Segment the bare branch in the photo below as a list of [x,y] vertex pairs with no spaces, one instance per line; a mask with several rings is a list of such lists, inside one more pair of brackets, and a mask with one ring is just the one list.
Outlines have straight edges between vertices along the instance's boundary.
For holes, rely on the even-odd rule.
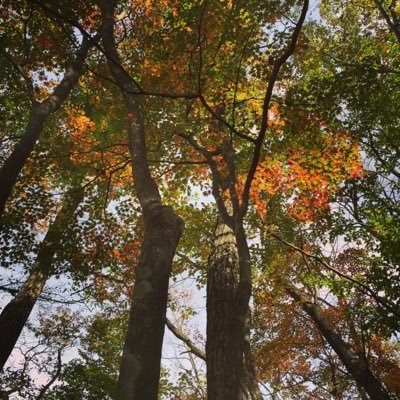
[[47,384],[44,385],[36,398],[36,400],[41,400],[47,391],[59,377],[61,373],[62,363],[62,353],[61,349],[59,349],[57,355],[57,366],[56,370],[54,374]]
[[205,361],[206,361],[206,357],[205,352],[196,346],[187,335],[186,335],[180,330],[167,318],[166,319],[166,324],[168,328],[174,335],[175,336],[186,344],[193,354]]

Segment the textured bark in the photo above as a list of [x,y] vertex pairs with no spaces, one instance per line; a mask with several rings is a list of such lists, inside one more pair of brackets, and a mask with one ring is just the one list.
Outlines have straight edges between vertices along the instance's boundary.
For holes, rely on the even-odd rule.
[[246,379],[245,363],[243,359],[246,347],[247,321],[252,287],[250,255],[246,237],[241,220],[235,223],[235,235],[239,260],[239,277],[240,277],[235,295],[234,304],[234,312],[231,318],[228,334],[228,346],[231,350],[227,355],[227,364],[232,373],[227,378],[227,383],[229,394],[226,398],[237,399],[241,399],[243,383]]
[[102,12],[103,22],[101,31],[103,44],[107,57],[110,70],[124,97],[130,119],[128,132],[135,188],[142,209],[144,221],[144,236],[139,263],[136,272],[136,278],[128,327],[121,363],[117,396],[117,400],[156,400],[158,396],[161,356],[167,306],[168,284],[177,244],[183,231],[183,222],[175,213],[171,207],[162,204],[158,188],[150,173],[148,165],[142,107],[140,96],[135,96],[135,87],[131,79],[122,66],[114,41],[113,27],[115,1],[98,1]]
[[172,262],[177,244],[182,231],[182,224],[170,207],[159,206],[150,212],[146,211],[145,216],[145,231],[143,244],[141,250],[141,256],[137,270],[133,298],[121,364],[117,398],[121,400],[134,400],[157,399],[160,374],[161,352],[164,333],[167,304],[168,285]]
[[298,290],[292,287],[287,287],[286,291],[292,298],[300,303],[303,309],[312,319],[326,340],[331,346],[354,379],[358,387],[363,388],[372,400],[390,400],[390,397],[383,386],[369,368],[367,361],[363,355],[355,351],[342,339],[340,335],[336,333],[332,325],[322,312],[319,306],[312,302],[307,301]]
[[81,75],[84,61],[91,45],[87,39],[83,39],[83,42],[74,62],[67,67],[63,78],[54,91],[53,94],[41,103],[34,101],[30,113],[25,131],[21,139],[3,165],[0,170],[0,216],[3,214],[6,203],[17,180],[18,176],[34,148],[39,137],[43,129],[44,123],[51,114],[56,111],[67,98]]
[[[206,346],[207,368],[207,380],[208,400],[221,400],[230,398],[237,389],[228,385],[231,373],[236,374],[236,369],[228,363],[229,354],[232,350],[229,346],[233,317],[235,313],[235,301],[239,280],[238,255],[235,236],[231,228],[219,217],[216,226],[212,251],[209,260],[207,280],[207,335]],[[241,387],[239,399],[246,399],[247,397]],[[237,375],[235,379],[241,381],[241,376]],[[241,360],[243,364],[243,355]]]
[[[309,0],[304,0],[300,16],[292,34],[287,48],[275,61],[268,82],[268,87],[264,97],[260,131],[257,137],[253,142],[255,146],[240,201],[238,200],[235,185],[235,172],[234,151],[230,144],[223,152],[224,158],[229,167],[229,178],[222,177],[208,152],[202,152],[211,167],[213,175],[213,185],[212,189],[220,214],[224,217],[224,222],[232,228],[236,240],[239,263],[239,279],[232,303],[235,311],[228,323],[228,330],[226,336],[226,345],[230,350],[226,355],[225,369],[230,372],[225,374],[225,396],[220,398],[235,400],[240,399],[242,391],[241,385],[245,376],[243,364],[243,356],[245,349],[246,322],[252,290],[251,263],[250,253],[244,226],[244,218],[248,210],[250,190],[258,165],[265,136],[268,126],[268,111],[272,97],[275,84],[278,78],[281,68],[292,55],[296,47],[298,38],[307,14],[309,4]],[[225,190],[229,190],[234,216],[230,219],[220,194]]]
[[[237,316],[237,299],[239,284],[239,258],[236,239],[232,229],[219,216],[216,227],[213,248],[209,260],[207,283],[207,332],[206,351],[208,400],[235,399],[248,399],[257,400],[262,399],[255,377],[250,344],[250,335],[249,318],[246,318],[245,330],[238,329],[235,323]],[[242,333],[240,347],[233,348],[229,345],[235,340],[238,333]],[[237,381],[237,385],[232,385],[232,374]],[[234,350],[236,354],[232,357]],[[234,365],[231,360],[235,360]]]
[[35,304],[42,292],[47,280],[53,272],[52,266],[54,256],[61,245],[61,240],[65,226],[70,220],[73,214],[77,208],[83,197],[83,191],[79,190],[70,194],[65,200],[63,206],[50,226],[45,237],[40,246],[36,261],[29,276],[16,295],[4,308],[0,315],[0,370],[2,370],[12,351],[24,327]]
[[[219,373],[219,365],[212,365],[214,361],[210,360],[210,370],[208,374],[209,386],[209,394],[212,398],[237,400],[245,398],[248,368],[245,364],[244,357],[246,344],[245,339],[248,332],[249,301],[251,296],[252,284],[250,254],[243,225],[243,219],[240,214],[235,192],[235,181],[234,150],[230,141],[226,140],[224,144],[219,149],[222,153],[229,167],[229,175],[223,178],[216,169],[214,163],[210,162],[213,174],[213,194],[217,201],[219,216],[216,227],[214,248],[210,257],[210,267],[208,283],[207,309],[209,321],[210,346],[217,346],[214,350],[210,348],[210,352],[217,351],[216,358],[223,358],[224,371]],[[213,313],[221,313],[221,322],[216,317],[215,324],[219,323],[225,328],[223,332],[218,332],[218,326],[213,328]],[[224,201],[220,195],[220,191],[230,191],[231,197],[230,201]],[[223,342],[224,347],[218,351],[219,346],[214,344],[214,339]],[[223,289],[217,294],[218,285]],[[213,377],[214,373],[222,374],[217,377]],[[234,216],[229,216],[232,211]]]

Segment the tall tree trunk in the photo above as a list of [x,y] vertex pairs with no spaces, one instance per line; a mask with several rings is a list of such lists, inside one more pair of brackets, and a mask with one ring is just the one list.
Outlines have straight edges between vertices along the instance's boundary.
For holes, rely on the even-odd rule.
[[[213,246],[209,261],[207,280],[207,337],[206,346],[207,378],[208,400],[221,400],[231,398],[239,393],[237,398],[241,400],[246,399],[258,400],[262,399],[255,377],[251,354],[249,317],[246,321],[246,327],[243,339],[243,354],[239,358],[242,365],[238,368],[229,364],[233,350],[229,345],[232,335],[232,322],[235,318],[237,312],[236,305],[236,299],[239,282],[239,259],[235,235],[230,227],[225,223],[220,215],[217,221]],[[241,371],[238,376],[239,384],[237,389],[230,386],[232,370],[237,371]]]
[[[217,312],[225,313],[224,332],[225,337],[218,339],[224,341],[223,357],[225,358],[223,370],[218,378],[219,382],[210,382],[210,395],[222,399],[242,400],[247,379],[246,374],[250,371],[245,364],[244,357],[247,345],[245,339],[248,332],[249,303],[251,295],[252,285],[250,254],[243,225],[243,217],[240,212],[235,191],[235,183],[234,152],[231,141],[227,140],[220,148],[225,160],[229,166],[229,176],[221,177],[213,162],[207,154],[213,174],[213,194],[216,199],[219,212],[219,218],[216,231],[216,241],[210,262],[210,271],[214,269],[212,257],[220,258],[223,262],[228,264],[236,260],[229,271],[222,268],[217,269],[225,272],[226,276],[221,277],[210,275],[209,287],[217,285],[212,280],[226,279],[220,282],[223,288],[220,296],[226,297],[229,304],[225,309],[219,305],[218,299],[214,307],[212,304],[213,299],[208,299],[211,315],[213,306]],[[223,200],[218,189],[222,191],[229,190],[231,196],[229,202]],[[221,258],[224,248],[228,251],[230,259]],[[217,372],[217,366],[210,365],[212,375]],[[218,247],[223,250],[214,254]],[[232,208],[233,216],[227,210]],[[213,322],[209,320],[211,331]],[[214,335],[219,335],[216,329]]]
[[351,349],[350,345],[345,342],[340,335],[336,333],[333,327],[318,305],[305,299],[300,292],[295,287],[287,286],[286,291],[294,300],[300,302],[303,309],[312,319],[326,340],[331,346],[354,379],[358,387],[362,387],[372,400],[390,400],[390,397],[380,381],[377,379],[369,368],[367,361],[363,355]]
[[[231,228],[225,224],[221,217],[218,217],[214,237],[214,241],[208,264],[207,287],[207,334],[206,347],[207,369],[207,380],[208,400],[222,400],[230,398],[232,388],[228,385],[231,373],[228,362],[229,355],[232,350],[229,346],[229,339],[232,319],[235,314],[235,298],[239,280],[238,255],[235,236]],[[239,400],[247,399],[245,392],[241,386]]]
[[250,255],[244,230],[241,221],[235,223],[234,236],[236,240],[237,248],[239,272],[239,278],[232,304],[232,311],[228,323],[226,339],[226,345],[229,350],[226,355],[225,376],[225,397],[220,397],[225,399],[242,400],[243,386],[246,379],[246,369],[244,357],[246,348],[247,321],[249,310],[249,304],[252,286]]
[[[263,144],[268,127],[268,112],[273,93],[281,68],[292,55],[296,47],[298,38],[307,14],[309,4],[309,0],[304,0],[300,15],[292,34],[286,50],[274,61],[263,103],[263,114],[261,118],[261,126],[257,138],[254,143],[253,156],[247,174],[240,202],[235,187],[236,178],[234,157],[235,153],[231,141],[225,142],[230,144],[226,150],[221,149],[229,169],[228,187],[219,184],[226,179],[219,174],[218,169],[209,154],[205,154],[213,173],[213,194],[216,199],[219,210],[226,223],[232,227],[236,238],[239,260],[239,280],[234,301],[235,309],[235,314],[231,320],[229,325],[228,345],[231,351],[228,355],[226,368],[230,370],[226,383],[230,390],[226,399],[236,400],[240,398],[240,383],[244,374],[243,367],[243,355],[245,347],[246,321],[252,289],[251,262],[250,252],[244,227],[244,218],[248,209],[250,192],[250,188],[254,178],[260,158]],[[233,218],[229,218],[223,206],[219,189],[229,189],[233,210]]]
[[150,173],[147,156],[142,106],[139,96],[135,96],[135,88],[130,77],[123,68],[114,41],[114,0],[104,0],[99,2],[103,17],[102,32],[102,39],[111,73],[122,91],[130,118],[128,132],[135,188],[142,209],[144,221],[144,236],[139,263],[136,272],[136,277],[127,333],[121,363],[117,396],[117,400],[156,400],[158,396],[161,356],[167,306],[168,284],[176,248],[183,231],[183,222],[170,206],[163,206],[158,188]]
[[32,106],[25,131],[21,139],[3,165],[0,170],[0,218],[3,213],[7,200],[10,195],[12,190],[16,183],[18,176],[34,148],[43,128],[45,122],[49,116],[59,108],[69,95],[72,89],[77,82],[82,73],[83,65],[91,45],[88,39],[84,38],[75,60],[72,64],[67,67],[63,78],[54,91],[47,99],[40,103],[34,100]]
[[55,253],[60,249],[62,236],[66,225],[70,220],[81,201],[83,197],[83,190],[71,192],[65,199],[63,206],[50,226],[40,246],[36,260],[31,272],[24,284],[21,287],[15,297],[5,306],[0,315],[0,370],[2,370],[12,351],[24,327],[35,304],[42,292],[47,280],[53,271],[52,266]]

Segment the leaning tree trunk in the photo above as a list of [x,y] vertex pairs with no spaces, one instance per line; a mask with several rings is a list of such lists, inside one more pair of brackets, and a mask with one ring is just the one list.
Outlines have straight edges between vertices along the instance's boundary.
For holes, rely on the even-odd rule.
[[[229,364],[233,349],[229,347],[232,334],[232,320],[237,316],[236,299],[239,280],[239,260],[236,239],[231,228],[225,224],[221,215],[217,221],[212,251],[209,260],[207,280],[207,337],[206,346],[207,380],[208,400],[220,400],[232,398],[232,386],[228,386],[231,380],[232,366],[234,371],[238,368]],[[238,391],[240,400],[247,399],[258,400],[262,399],[255,377],[249,340],[250,336],[249,319],[247,319],[245,334],[243,338],[243,353],[240,358],[242,364],[239,369],[242,373],[237,377],[240,381]]]
[[3,214],[7,200],[10,195],[12,190],[16,183],[18,176],[34,148],[39,137],[43,129],[44,124],[49,116],[60,107],[62,103],[66,100],[75,84],[77,83],[82,73],[83,65],[91,45],[90,41],[86,38],[84,38],[75,60],[72,64],[67,67],[63,78],[54,91],[53,94],[41,103],[34,100],[32,106],[25,131],[21,139],[3,165],[0,170],[0,217]]
[[139,96],[135,96],[135,88],[130,77],[123,68],[114,41],[114,0],[99,1],[103,19],[102,30],[102,39],[110,70],[124,97],[127,108],[127,113],[130,117],[128,132],[135,189],[142,209],[144,224],[144,235],[139,262],[136,272],[136,277],[129,321],[121,363],[117,394],[117,400],[156,400],[158,396],[161,356],[167,306],[168,286],[175,251],[183,230],[183,222],[170,206],[163,206],[158,188],[150,173],[147,157],[142,106]]
[[317,326],[319,330],[338,356],[349,372],[353,377],[358,387],[363,388],[372,400],[390,400],[390,397],[381,383],[374,375],[370,369],[366,360],[363,355],[353,350],[335,331],[329,320],[327,319],[318,305],[305,299],[297,288],[287,286],[286,291],[294,300],[300,302],[303,309],[311,318]]
[[23,329],[36,302],[40,296],[47,281],[53,271],[52,266],[55,253],[60,249],[62,236],[65,228],[83,198],[83,190],[79,189],[70,193],[66,198],[62,207],[55,219],[51,224],[40,246],[36,260],[32,270],[29,276],[16,295],[5,307],[0,314],[0,370],[2,370],[12,351]]

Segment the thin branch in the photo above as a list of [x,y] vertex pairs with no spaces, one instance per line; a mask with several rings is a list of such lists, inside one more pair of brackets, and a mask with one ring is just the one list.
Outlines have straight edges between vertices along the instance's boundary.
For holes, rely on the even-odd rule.
[[134,91],[122,86],[114,80],[98,73],[89,68],[89,70],[97,76],[114,84],[119,87],[127,93],[132,94],[174,99],[195,99],[199,97],[197,93],[161,93],[150,91],[143,89],[135,79],[130,76],[122,66],[111,57],[109,57],[105,50],[99,43],[99,41],[94,38],[87,32],[83,26],[76,21],[65,17],[51,8],[37,0],[32,0],[49,14],[53,16],[56,20],[66,22],[77,29],[78,29],[82,36],[91,42],[94,47],[104,56],[125,74],[136,88],[137,90]]
[[252,32],[253,32],[253,28],[252,28],[249,33],[248,37],[247,37],[244,45],[242,50],[237,71],[233,100],[232,111],[232,123],[234,127],[235,125],[236,105],[240,103],[238,102],[237,101],[237,94],[240,76],[240,72],[242,65],[242,64]]
[[58,378],[60,376],[62,367],[62,353],[61,349],[58,350],[57,359],[57,368],[54,374],[47,384],[43,386],[38,395],[35,400],[41,400],[47,391],[53,384]]
[[177,255],[181,258],[186,262],[187,262],[197,269],[202,270],[206,269],[206,266],[203,266],[193,261],[186,255],[182,253],[178,252],[175,254]]
[[[85,303],[84,299],[78,300],[58,300],[48,296],[42,294],[38,299],[40,301],[48,302],[52,303],[63,304],[71,305],[79,303]],[[8,293],[12,295],[12,296],[16,296],[18,294],[19,290],[14,288],[3,285],[0,285],[0,290]],[[52,293],[49,294],[52,295]]]
[[226,208],[225,203],[222,197],[220,192],[220,188],[222,188],[220,176],[217,165],[213,157],[215,155],[221,154],[220,150],[213,152],[208,151],[207,149],[200,145],[192,135],[188,135],[181,133],[175,133],[179,136],[183,138],[188,141],[188,143],[205,157],[206,161],[210,167],[212,174],[212,193],[216,201],[219,211],[224,219],[225,223],[231,226],[233,221]]
[[31,79],[19,64],[13,60],[13,59],[7,52],[3,47],[0,47],[0,53],[12,66],[16,71],[24,80],[25,81],[29,97],[32,103],[36,102],[34,95],[34,87]]
[[204,5],[201,13],[199,22],[198,27],[198,39],[199,61],[198,72],[197,76],[198,92],[198,97],[205,108],[213,117],[224,125],[229,129],[236,135],[252,142],[254,142],[254,139],[239,131],[231,124],[227,121],[220,115],[213,110],[206,100],[203,94],[202,81],[203,58],[202,41],[202,26],[207,7],[207,0],[204,0]]
[[166,319],[166,324],[168,328],[174,335],[176,337],[185,343],[194,355],[195,355],[206,362],[206,355],[204,351],[199,348],[193,343],[191,339],[180,330],[167,318]]
[[308,11],[309,4],[309,0],[304,0],[302,10],[298,21],[293,32],[289,46],[286,50],[274,63],[272,72],[269,79],[263,105],[263,110],[261,122],[261,128],[256,140],[256,145],[254,150],[251,164],[247,176],[243,191],[240,215],[243,218],[246,213],[248,208],[251,184],[254,178],[259,161],[262,147],[268,126],[268,112],[274,88],[276,82],[281,68],[295,51],[296,45]]
[[199,96],[198,96],[202,104],[206,109],[213,117],[224,125],[232,132],[236,135],[254,144],[256,144],[256,139],[247,135],[242,132],[238,131],[235,127],[223,118],[222,116],[215,112],[207,102],[203,95],[200,92]]
[[149,159],[149,163],[171,164],[178,165],[202,165],[207,164],[209,163],[205,160],[201,161],[185,160],[161,160]]
[[375,0],[375,3],[380,12],[391,30],[395,33],[397,39],[400,45],[400,30],[398,24],[397,16],[393,9],[391,9],[392,19],[391,19],[389,15],[385,9],[381,0]]
[[268,232],[271,236],[283,243],[287,246],[299,252],[303,255],[315,260],[322,265],[327,269],[332,272],[341,277],[357,285],[359,290],[363,293],[371,297],[379,304],[395,315],[400,317],[400,314],[396,311],[395,306],[388,303],[387,300],[377,294],[375,291],[365,284],[348,275],[344,274],[335,268],[330,265],[320,257],[314,254],[310,253],[295,245],[287,241],[277,234],[273,232],[269,231]]

